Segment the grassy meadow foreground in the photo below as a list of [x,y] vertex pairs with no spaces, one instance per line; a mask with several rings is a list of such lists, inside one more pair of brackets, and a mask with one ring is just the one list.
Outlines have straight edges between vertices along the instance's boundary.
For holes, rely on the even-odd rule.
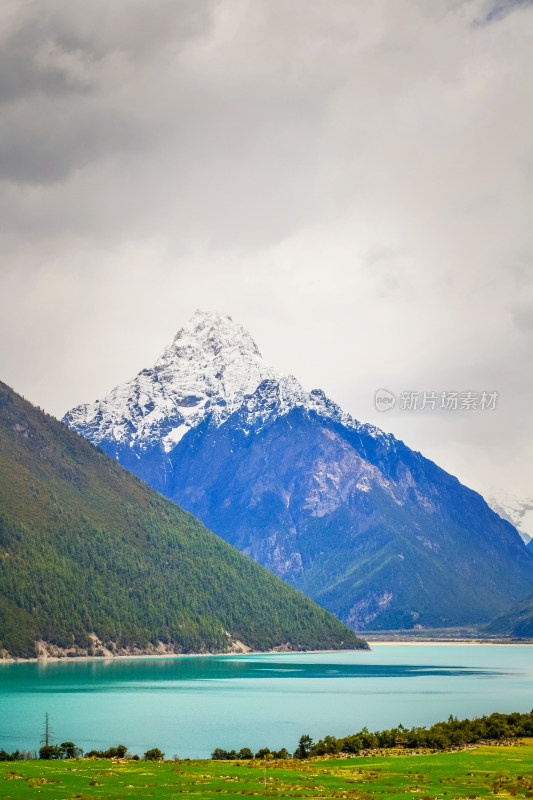
[[405,754],[339,759],[234,762],[220,761],[176,761],[157,763],[142,761],[81,760],[0,762],[0,796],[6,800],[30,800],[34,798],[52,798],[59,800],[88,800],[92,798],[161,798],[177,795],[202,799],[224,794],[254,796],[370,799],[375,798],[403,798],[419,795],[422,800],[431,798],[533,797],[533,738],[510,746],[482,746],[475,749],[433,754]]

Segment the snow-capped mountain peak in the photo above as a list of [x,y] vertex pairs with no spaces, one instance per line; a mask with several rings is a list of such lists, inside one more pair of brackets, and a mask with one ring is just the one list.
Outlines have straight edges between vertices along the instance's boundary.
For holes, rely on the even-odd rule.
[[178,331],[168,351],[174,351],[182,357],[189,357],[200,351],[207,352],[211,351],[214,356],[222,351],[237,348],[243,355],[248,354],[262,358],[259,350],[249,333],[241,324],[235,323],[229,315],[213,312],[206,312],[197,310],[186,325]]
[[264,379],[281,379],[281,374],[264,361],[255,342],[243,326],[234,322],[228,315],[197,311],[186,325],[179,332],[154,367],[159,381],[164,380],[178,407],[190,409],[184,413],[187,418],[195,417],[195,410],[211,408],[215,422],[219,423],[233,412],[242,402],[245,395],[252,393]]
[[219,426],[237,410],[241,409],[243,426],[262,424],[270,417],[284,415],[297,405],[348,423],[351,419],[319,391],[306,392],[293,375],[285,375],[266,362],[248,331],[226,314],[197,311],[180,331],[152,368],[142,370],[135,378],[115,388],[104,399],[76,407],[65,416],[64,421],[71,427],[81,431],[95,442],[110,441],[144,450],[159,443],[167,452],[174,448],[187,432],[208,418],[210,425]]

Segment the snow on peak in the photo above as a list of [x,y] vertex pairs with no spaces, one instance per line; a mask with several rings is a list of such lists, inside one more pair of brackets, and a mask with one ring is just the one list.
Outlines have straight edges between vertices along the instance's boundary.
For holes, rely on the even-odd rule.
[[490,488],[484,496],[490,508],[513,525],[517,529],[526,545],[531,541],[533,534],[533,497],[518,497],[513,494],[507,493],[498,489]]
[[215,312],[205,312],[197,310],[186,325],[178,331],[171,346],[166,352],[170,350],[187,357],[193,355],[199,351],[210,352],[216,355],[225,350],[237,348],[242,355],[249,354],[262,358],[257,346],[248,332],[242,325],[233,322],[232,318],[228,315]]
[[154,369],[157,380],[165,385],[167,393],[180,409],[189,427],[194,427],[210,412],[214,424],[220,424],[241,405],[246,395],[253,393],[259,384],[265,379],[278,380],[283,376],[264,361],[255,342],[243,326],[235,322],[227,315],[197,311],[190,320],[177,334],[172,343],[156,363]]
[[264,361],[255,342],[243,326],[233,321],[228,315],[211,312],[196,311],[186,325],[181,328],[154,367],[142,370],[135,378],[115,388],[104,399],[76,407],[65,415],[64,422],[95,442],[105,441],[139,446],[143,449],[161,442],[166,450],[172,449],[188,431],[208,417],[211,424],[221,425],[264,380],[279,382],[285,377]]
[[162,446],[167,452],[174,448],[189,431],[207,419],[210,425],[221,426],[235,411],[240,410],[240,423],[246,428],[264,424],[267,420],[287,414],[292,408],[300,407],[346,425],[358,425],[318,389],[307,393],[293,376],[281,373],[264,360],[248,331],[225,314],[196,311],[152,368],[142,370],[135,378],[117,387],[102,400],[76,407],[65,415],[64,422],[94,442],[131,446],[142,451],[154,446]]

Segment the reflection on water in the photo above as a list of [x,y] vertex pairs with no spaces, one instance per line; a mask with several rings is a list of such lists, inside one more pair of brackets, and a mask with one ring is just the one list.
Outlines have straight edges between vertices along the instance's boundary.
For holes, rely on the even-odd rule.
[[204,657],[121,660],[102,660],[74,662],[53,662],[46,664],[27,664],[7,665],[2,668],[0,692],[10,692],[14,689],[20,692],[67,692],[117,690],[129,691],[132,685],[150,685],[151,690],[173,690],[175,682],[228,680],[277,679],[319,680],[346,678],[357,679],[380,678],[397,679],[436,676],[446,677],[471,676],[496,677],[507,673],[499,670],[459,665],[442,666],[409,664],[319,663],[306,663],[307,655],[299,655],[300,661],[289,667],[283,662],[265,662],[265,657]]

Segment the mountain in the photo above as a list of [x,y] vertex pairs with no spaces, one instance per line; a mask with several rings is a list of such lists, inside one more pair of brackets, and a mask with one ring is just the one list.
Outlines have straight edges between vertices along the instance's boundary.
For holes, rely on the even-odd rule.
[[519,498],[513,495],[501,493],[495,490],[491,490],[486,498],[489,505],[499,515],[513,524],[527,545],[533,540],[530,531],[533,531],[533,498]]
[[155,364],[99,401],[72,409],[63,420],[164,494],[200,518],[212,530],[307,594],[356,630],[421,626],[431,627],[484,622],[533,590],[533,562],[514,527],[494,513],[480,496],[393,436],[353,419],[318,390],[306,392],[292,375],[283,375],[264,361],[249,333],[225,315],[197,312]]
[[329,613],[209,531],[191,515],[155,492],[109,457],[56,420],[30,405],[4,384],[0,382],[0,652],[26,657],[36,654],[36,643],[49,652],[59,648],[71,655],[97,652],[221,652],[231,649],[328,649],[365,647],[364,643]]
[[533,594],[500,614],[487,625],[484,630],[488,633],[494,635],[498,635],[509,636],[513,638],[533,638]]

